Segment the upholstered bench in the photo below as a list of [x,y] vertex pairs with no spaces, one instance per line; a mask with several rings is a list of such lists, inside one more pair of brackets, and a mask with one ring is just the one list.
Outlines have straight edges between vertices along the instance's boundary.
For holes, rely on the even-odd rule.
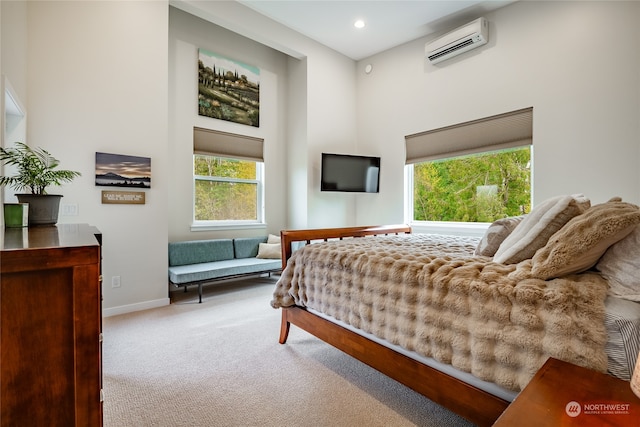
[[[202,303],[202,285],[207,283],[253,275],[280,272],[282,267],[280,258],[275,258],[277,253],[272,246],[265,251],[259,250],[273,244],[267,244],[268,236],[252,238],[218,239],[187,241],[169,243],[168,251],[169,263],[168,271],[170,284],[187,289],[189,285],[198,285],[199,302]],[[272,252],[269,259],[264,257],[261,252]]]

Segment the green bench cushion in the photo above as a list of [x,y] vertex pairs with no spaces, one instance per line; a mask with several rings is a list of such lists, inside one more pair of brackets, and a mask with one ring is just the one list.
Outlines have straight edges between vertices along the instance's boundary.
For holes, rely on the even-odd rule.
[[256,273],[256,274],[268,271],[281,269],[281,260],[250,258],[241,258],[237,259],[225,260],[207,263],[202,263],[169,267],[169,278],[172,283],[179,284],[209,280],[221,279],[230,276]]
[[235,258],[239,259],[242,258],[254,258],[257,256],[260,243],[266,243],[268,238],[267,235],[263,237],[237,238],[233,240]]
[[197,264],[217,261],[230,260],[234,259],[234,247],[232,239],[212,239],[208,240],[189,241],[169,243],[168,251],[169,259],[169,266],[176,266]]

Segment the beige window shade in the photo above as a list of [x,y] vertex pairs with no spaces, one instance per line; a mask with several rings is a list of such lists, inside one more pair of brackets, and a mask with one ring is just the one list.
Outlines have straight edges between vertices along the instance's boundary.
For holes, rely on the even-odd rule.
[[242,159],[263,162],[263,139],[196,127],[194,127],[193,143],[194,145],[194,154],[199,154],[212,155],[221,157]]
[[406,136],[406,163],[409,164],[502,149],[520,147],[532,144],[532,125],[533,107],[524,109],[428,131]]

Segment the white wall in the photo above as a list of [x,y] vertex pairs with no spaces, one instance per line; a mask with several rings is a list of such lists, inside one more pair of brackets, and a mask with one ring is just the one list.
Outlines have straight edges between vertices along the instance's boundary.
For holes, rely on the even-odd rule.
[[0,29],[2,36],[0,45],[2,62],[1,69],[3,75],[9,79],[14,90],[24,104],[27,98],[27,77],[26,73],[27,65],[27,43],[28,39],[27,28],[27,2],[19,1],[2,1],[0,4],[0,11],[2,12]]
[[[640,32],[640,2],[537,2],[521,1],[486,15],[490,23],[490,42],[485,46],[436,65],[427,64],[424,58],[424,44],[434,37],[423,38],[358,62],[358,145],[361,150],[379,151],[383,159],[381,171],[381,192],[378,198],[358,200],[357,223],[387,223],[403,221],[403,191],[404,136],[410,134],[526,107],[533,106],[534,171],[533,186],[534,204],[558,194],[584,193],[595,203],[603,202],[616,195],[634,203],[640,202],[640,170],[637,166],[640,158]],[[373,72],[368,76],[362,70],[368,63],[373,64]]]
[[287,148],[284,154],[287,159],[286,178],[287,184],[285,188],[287,197],[287,228],[306,228],[308,224],[308,207],[305,201],[308,200],[309,188],[307,153],[308,146],[307,105],[307,59],[300,60],[290,57],[288,61],[288,73],[289,81],[287,97],[287,103],[289,110],[287,124]]
[[307,120],[308,142],[307,149],[308,183],[307,227],[314,228],[347,226],[356,225],[355,208],[358,195],[348,193],[320,192],[320,178],[321,152],[348,154],[365,154],[376,155],[377,151],[362,153],[356,147],[357,133],[355,123],[356,111],[355,90],[356,86],[355,73],[355,62],[332,51],[316,50],[307,60],[308,79],[307,84]]
[[[78,205],[78,216],[60,216],[59,223],[91,223],[103,232],[104,313],[109,315],[167,304],[167,243],[170,239],[207,238],[207,234],[191,233],[191,130],[194,125],[209,127],[211,119],[196,116],[196,48],[201,46],[260,67],[264,76],[260,127],[255,135],[265,139],[266,180],[268,188],[266,211],[268,228],[261,232],[274,232],[287,227],[289,216],[299,227],[315,224],[341,225],[353,222],[354,200],[323,200],[318,188],[318,156],[325,144],[350,152],[355,145],[355,63],[339,54],[249,10],[236,2],[195,2],[211,20],[262,37],[285,54],[208,23],[183,16],[169,24],[169,6],[166,1],[138,2],[20,2],[24,18],[11,28],[22,29],[15,52],[20,56],[12,70],[29,106],[28,144],[47,149],[62,161],[62,167],[82,172],[83,176],[59,189],[64,196],[62,203]],[[101,188],[94,185],[96,151],[151,157],[153,186],[146,193],[146,205],[101,205]],[[218,129],[242,133],[237,124],[215,121]],[[2,2],[3,22],[10,9],[9,19],[21,16]],[[121,276],[121,288],[111,288],[112,276]],[[235,230],[233,236],[255,234],[255,230]],[[336,82],[335,75],[344,77]]]
[[[0,79],[0,119],[2,132],[0,136],[0,146],[9,147],[16,141],[25,141],[27,132],[26,121],[27,84],[26,80],[27,58],[27,2],[3,1],[0,5],[0,53],[0,69],[2,75]],[[2,187],[0,193],[0,202],[17,202],[13,189]],[[0,165],[0,174],[13,175],[12,166]],[[7,93],[10,93],[11,99],[8,105],[5,105]],[[3,212],[0,212],[0,217],[3,217]]]
[[[286,215],[289,228],[355,225],[355,199],[353,195],[337,195],[319,192],[320,162],[320,153],[326,149],[352,154],[356,149],[356,86],[354,61],[271,20],[236,2],[231,1],[201,2],[190,0],[173,0],[171,4],[190,13],[285,53],[290,56],[288,74],[284,81],[289,99],[297,98],[287,106],[286,119],[286,150],[279,155],[286,157],[287,185],[283,190],[288,194]],[[244,53],[236,51],[236,56]]]
[[[61,188],[62,203],[79,205],[78,216],[61,216],[59,223],[87,223],[97,226],[103,232],[103,306],[106,314],[167,304],[167,265],[168,183],[172,173],[168,157],[168,53],[168,3],[160,1],[147,2],[28,2],[28,144],[45,148],[60,159],[62,167],[80,171],[83,177]],[[95,187],[95,152],[103,152],[151,157],[152,187],[146,190],[146,205],[101,205],[101,187]],[[121,288],[111,288],[111,276],[121,276]]]
[[[227,238],[262,235],[269,233],[278,234],[286,225],[286,175],[282,172],[286,166],[286,132],[285,122],[286,110],[287,56],[279,52],[175,8],[170,8],[169,21],[169,93],[170,157],[172,161],[172,178],[169,185],[170,212],[169,217],[169,241],[211,238]],[[194,126],[260,138],[264,139],[265,177],[265,213],[266,227],[257,229],[242,229],[214,231],[190,231],[193,219],[193,130]],[[197,64],[199,47],[207,50],[260,68],[260,126],[256,127],[200,116],[197,107],[198,85]]]

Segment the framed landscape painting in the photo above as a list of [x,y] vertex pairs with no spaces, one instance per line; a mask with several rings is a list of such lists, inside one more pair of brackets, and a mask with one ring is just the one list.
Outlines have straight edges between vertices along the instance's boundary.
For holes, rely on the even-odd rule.
[[260,87],[259,81],[260,71],[257,67],[245,64],[199,48],[198,59],[198,114],[203,116],[259,127]]
[[126,155],[96,152],[95,186],[125,187],[132,188],[150,188],[151,184],[151,159],[147,157],[142,157]]

